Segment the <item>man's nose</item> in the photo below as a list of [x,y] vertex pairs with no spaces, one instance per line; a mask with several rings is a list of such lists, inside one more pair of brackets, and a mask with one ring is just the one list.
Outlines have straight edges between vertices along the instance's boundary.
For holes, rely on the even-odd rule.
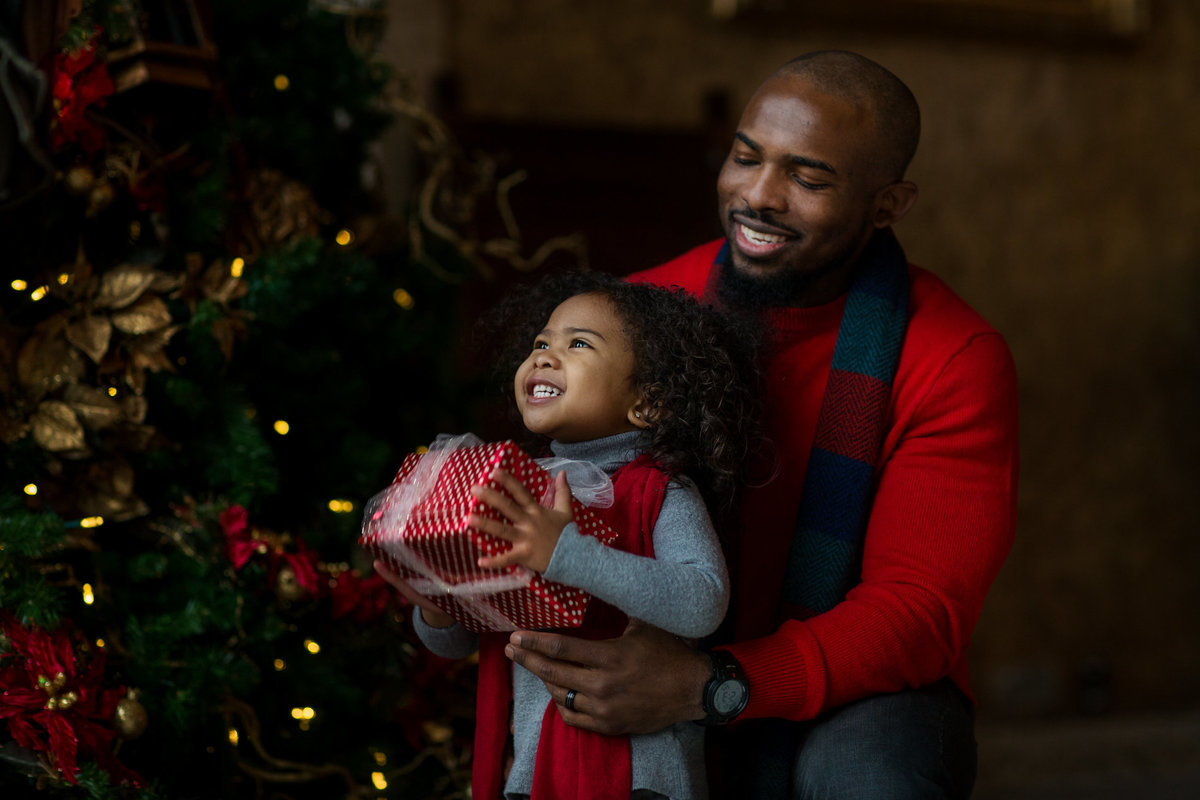
[[767,210],[777,212],[784,212],[787,206],[785,186],[785,177],[776,170],[768,167],[756,171],[743,190],[743,198],[749,207],[757,211]]

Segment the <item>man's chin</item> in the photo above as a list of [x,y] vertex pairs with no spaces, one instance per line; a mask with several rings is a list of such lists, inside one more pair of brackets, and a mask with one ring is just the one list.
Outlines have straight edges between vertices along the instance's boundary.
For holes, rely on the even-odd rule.
[[723,302],[733,307],[751,310],[792,305],[808,283],[806,276],[794,270],[778,265],[739,259],[737,263],[731,258],[720,267],[718,291]]

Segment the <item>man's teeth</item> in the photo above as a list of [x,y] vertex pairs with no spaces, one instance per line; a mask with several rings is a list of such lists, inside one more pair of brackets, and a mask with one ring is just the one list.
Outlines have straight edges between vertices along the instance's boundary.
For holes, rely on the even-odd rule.
[[562,394],[562,392],[556,388],[548,385],[539,384],[534,387],[531,395],[536,398],[541,398],[558,396]]
[[755,231],[744,225],[741,225],[741,229],[742,235],[750,241],[757,244],[773,244],[785,242],[787,237]]

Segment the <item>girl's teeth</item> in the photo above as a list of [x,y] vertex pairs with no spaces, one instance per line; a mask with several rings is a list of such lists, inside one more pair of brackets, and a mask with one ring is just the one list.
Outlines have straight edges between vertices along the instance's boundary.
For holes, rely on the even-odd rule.
[[538,385],[533,388],[532,396],[536,398],[551,397],[560,395],[562,393],[553,387],[543,385]]
[[787,237],[755,231],[742,224],[741,229],[742,235],[752,242],[758,244],[772,244],[784,242]]

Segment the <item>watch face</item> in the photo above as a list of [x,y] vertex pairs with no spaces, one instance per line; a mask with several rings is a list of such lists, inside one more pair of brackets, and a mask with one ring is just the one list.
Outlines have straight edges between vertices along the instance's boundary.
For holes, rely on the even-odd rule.
[[739,709],[745,695],[745,689],[741,683],[731,680],[727,680],[717,687],[712,697],[713,708],[718,714],[727,715]]

